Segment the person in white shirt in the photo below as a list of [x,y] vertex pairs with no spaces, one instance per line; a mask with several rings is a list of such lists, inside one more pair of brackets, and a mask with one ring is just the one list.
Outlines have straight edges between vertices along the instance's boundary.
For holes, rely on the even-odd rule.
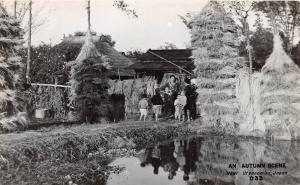
[[180,122],[182,117],[182,122],[184,122],[185,118],[184,112],[184,108],[187,102],[187,97],[186,99],[185,92],[183,91],[181,91],[181,94],[177,96],[177,98],[174,103],[175,107],[175,119],[179,119]]
[[147,97],[146,95],[142,95],[142,98],[139,102],[140,116],[140,120],[139,118],[140,122],[142,119],[142,117],[144,122],[145,122],[148,114],[148,107],[149,105],[146,97]]

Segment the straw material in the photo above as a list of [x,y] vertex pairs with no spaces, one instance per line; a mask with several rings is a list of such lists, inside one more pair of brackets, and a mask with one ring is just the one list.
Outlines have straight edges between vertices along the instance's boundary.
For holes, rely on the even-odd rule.
[[20,23],[13,17],[9,16],[4,8],[0,4],[0,68],[0,116],[0,129],[8,130],[20,127],[23,123],[17,119],[18,108],[19,102],[16,97],[17,87],[21,86],[21,79],[20,77],[24,67],[21,62],[22,58],[16,54],[17,52],[17,48],[22,46],[23,42],[22,38],[24,33],[20,27]]
[[148,97],[153,96],[155,91],[156,85],[156,81],[154,77],[146,77],[148,76],[141,78],[137,79],[133,79],[120,81],[112,80],[109,81],[110,88],[108,89],[108,93],[111,94],[124,94],[125,96],[125,113],[128,115],[132,114],[136,114],[139,112],[138,105],[140,98],[141,100],[141,95],[144,94],[148,95]]
[[[282,41],[277,33],[274,37],[274,48],[272,53],[266,62],[262,70],[263,79],[261,85],[261,96],[260,100],[261,106],[260,112],[264,122],[272,136],[279,139],[292,139],[297,136],[291,134],[295,129],[299,130],[300,126],[300,81],[300,71],[298,67],[289,57],[284,51],[282,45]],[[297,133],[298,137],[300,133]]]
[[[199,14],[193,17],[190,23],[192,27],[191,33],[192,33],[193,58],[196,67],[194,71],[197,76],[196,84],[198,87],[197,91],[199,95],[198,97],[197,104],[201,110],[201,114],[205,115],[205,119],[214,121],[210,124],[214,125],[216,120],[220,121],[222,126],[225,127],[229,124],[233,124],[232,120],[237,121],[236,116],[238,112],[238,101],[236,95],[236,90],[238,81],[237,77],[240,69],[245,68],[245,59],[239,56],[238,46],[239,46],[238,40],[237,27],[232,18],[227,14],[222,6],[217,1],[210,1]],[[234,119],[229,119],[231,117]]]
[[88,30],[85,42],[82,47],[80,52],[76,60],[71,63],[71,77],[70,84],[71,82],[70,105],[76,109],[74,110],[78,113],[80,120],[85,121],[89,118],[91,122],[99,121],[103,117],[109,116],[108,115],[109,108],[108,103],[108,96],[107,89],[109,88],[108,83],[107,75],[107,71],[110,67],[108,62],[97,50],[92,40],[91,34],[89,30]]

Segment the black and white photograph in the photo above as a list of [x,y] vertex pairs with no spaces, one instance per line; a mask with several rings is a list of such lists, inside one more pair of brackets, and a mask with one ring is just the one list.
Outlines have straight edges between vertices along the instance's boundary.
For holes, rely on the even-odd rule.
[[300,185],[300,1],[226,0],[0,0],[0,185]]

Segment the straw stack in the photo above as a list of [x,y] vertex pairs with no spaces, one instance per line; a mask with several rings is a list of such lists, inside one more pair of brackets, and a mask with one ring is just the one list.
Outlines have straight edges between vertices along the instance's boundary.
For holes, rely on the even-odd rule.
[[300,131],[300,71],[299,67],[295,64],[285,52],[282,46],[282,42],[279,35],[274,35],[274,48],[272,53],[266,62],[262,70],[263,79],[261,85],[261,98],[260,100],[261,108],[260,112],[269,134],[274,137],[280,139],[290,139],[299,137]]
[[71,67],[70,80],[71,87],[70,98],[69,98],[71,106],[75,107],[76,114],[79,115],[80,120],[84,121],[93,122],[100,121],[102,118],[107,116],[109,110],[108,95],[107,91],[108,87],[107,69],[110,69],[111,66],[105,58],[105,56],[99,53],[92,40],[90,30],[88,30],[85,41],[78,56],[77,56],[76,60],[69,63]]
[[192,35],[193,56],[195,65],[196,67],[194,72],[198,76],[197,81],[198,88],[197,92],[199,92],[197,104],[201,111],[203,117],[209,124],[213,124],[217,123],[217,124],[229,129],[228,125],[234,126],[233,125],[239,112],[238,106],[238,102],[236,98],[236,91],[237,77],[239,70],[245,67],[245,58],[239,57],[238,42],[237,25],[235,25],[234,20],[227,15],[223,7],[214,1],[210,1],[199,14],[194,16],[190,23],[192,27],[191,31]]
[[[18,107],[22,104],[18,100],[18,93],[22,84],[22,77],[24,66],[22,62],[22,58],[18,54],[18,49],[22,48],[24,31],[20,28],[20,22],[14,17],[9,15],[5,8],[0,5],[0,129],[5,126],[10,124],[14,126],[11,127],[18,127],[17,113],[19,112]],[[12,130],[10,126],[8,130]]]

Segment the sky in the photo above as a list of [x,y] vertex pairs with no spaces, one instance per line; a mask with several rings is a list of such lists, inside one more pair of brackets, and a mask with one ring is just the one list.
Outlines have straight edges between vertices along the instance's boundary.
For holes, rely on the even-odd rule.
[[[144,51],[150,49],[156,49],[168,42],[174,43],[179,48],[186,48],[190,42],[190,34],[188,29],[182,22],[178,15],[184,15],[189,12],[195,12],[200,11],[204,7],[208,0],[126,0],[130,7],[136,10],[139,18],[132,18],[112,5],[115,0],[91,0],[91,28],[98,33],[109,34],[116,42],[115,48],[120,51],[126,51],[138,49]],[[33,9],[33,16],[37,23],[46,21],[33,35],[32,40],[33,45],[38,45],[42,42],[56,44],[60,42],[64,35],[72,34],[77,31],[87,31],[87,14],[86,10],[87,0],[33,0],[34,4]],[[14,0],[8,0],[11,4]],[[250,22],[254,22],[253,18]]]
[[[150,49],[155,49],[161,46],[166,42],[174,43],[179,48],[185,48],[190,43],[190,35],[189,31],[177,15],[184,15],[188,12],[200,11],[207,2],[207,0],[126,0],[130,7],[136,10],[139,18],[133,18],[128,16],[123,12],[113,6],[113,0],[91,0],[91,28],[98,33],[109,34],[116,42],[115,48],[120,51],[125,51],[137,49],[144,50]],[[87,31],[87,25],[86,0],[34,0],[33,13],[42,7],[44,8],[38,14],[34,13],[34,19],[38,19],[37,22],[46,21],[33,35],[32,40],[33,45],[37,45],[42,42],[55,44],[60,42],[64,35],[68,35],[78,31]]]

